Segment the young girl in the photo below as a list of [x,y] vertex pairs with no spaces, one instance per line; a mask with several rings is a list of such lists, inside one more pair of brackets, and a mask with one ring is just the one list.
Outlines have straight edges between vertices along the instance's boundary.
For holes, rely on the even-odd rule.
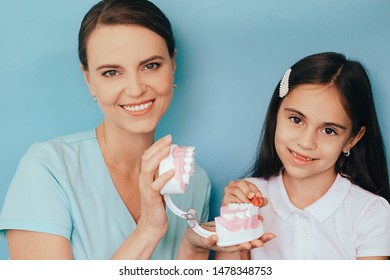
[[347,60],[344,55],[336,53],[321,53],[306,57],[295,64],[287,71],[273,94],[266,117],[259,151],[249,179],[230,182],[225,191],[224,204],[231,202],[247,202],[260,191],[269,201],[269,205],[261,209],[261,214],[264,218],[264,231],[276,233],[276,238],[268,243],[262,248],[252,249],[251,259],[387,259],[390,254],[390,205],[389,179],[384,146],[378,122],[369,79],[364,68],[359,62]]

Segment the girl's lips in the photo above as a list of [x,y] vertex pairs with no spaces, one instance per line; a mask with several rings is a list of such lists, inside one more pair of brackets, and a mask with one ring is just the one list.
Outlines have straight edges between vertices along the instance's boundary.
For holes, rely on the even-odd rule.
[[312,158],[302,154],[296,152],[292,150],[288,149],[290,153],[296,161],[309,163],[314,161],[315,159],[316,161],[316,158]]

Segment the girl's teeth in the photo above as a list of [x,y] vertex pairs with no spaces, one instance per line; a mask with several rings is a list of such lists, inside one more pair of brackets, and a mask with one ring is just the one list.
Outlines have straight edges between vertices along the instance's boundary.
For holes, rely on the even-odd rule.
[[306,158],[301,156],[294,152],[291,153],[296,157],[309,161],[313,160],[310,158]]

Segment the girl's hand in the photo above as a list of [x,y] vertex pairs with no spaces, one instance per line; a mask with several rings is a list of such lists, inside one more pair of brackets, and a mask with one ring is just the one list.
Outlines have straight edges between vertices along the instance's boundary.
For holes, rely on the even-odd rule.
[[163,159],[169,155],[170,148],[169,147],[172,142],[172,136],[168,135],[157,141],[148,149],[143,153],[142,159],[141,170],[139,178],[139,184],[141,203],[141,215],[137,226],[146,232],[143,233],[150,233],[155,238],[164,236],[168,228],[168,224],[164,201],[160,191],[163,187],[174,175],[174,170],[171,170],[157,177],[158,168],[161,161]]
[[244,180],[238,180],[236,181],[230,181],[228,185],[224,188],[224,197],[222,201],[222,206],[226,205],[230,203],[251,203],[252,199],[256,196],[260,201],[260,207],[265,207],[268,203],[267,198],[263,197],[261,192],[259,190],[256,185],[248,181]]

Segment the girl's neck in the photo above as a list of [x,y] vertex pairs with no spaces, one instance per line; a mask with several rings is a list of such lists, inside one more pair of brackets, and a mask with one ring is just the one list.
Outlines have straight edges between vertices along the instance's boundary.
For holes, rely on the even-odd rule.
[[303,209],[308,206],[312,204],[320,198],[327,192],[334,182],[336,178],[337,174],[334,170],[329,170],[321,174],[304,178],[297,178],[290,175],[284,170],[283,173],[283,182],[289,197],[290,201],[298,208]]
[[141,158],[145,150],[149,148],[154,143],[154,132],[142,134],[140,133],[128,133],[111,126],[104,121],[96,128],[96,133],[99,145],[107,165],[111,165],[119,169],[123,167],[128,170],[133,168],[140,169]]

